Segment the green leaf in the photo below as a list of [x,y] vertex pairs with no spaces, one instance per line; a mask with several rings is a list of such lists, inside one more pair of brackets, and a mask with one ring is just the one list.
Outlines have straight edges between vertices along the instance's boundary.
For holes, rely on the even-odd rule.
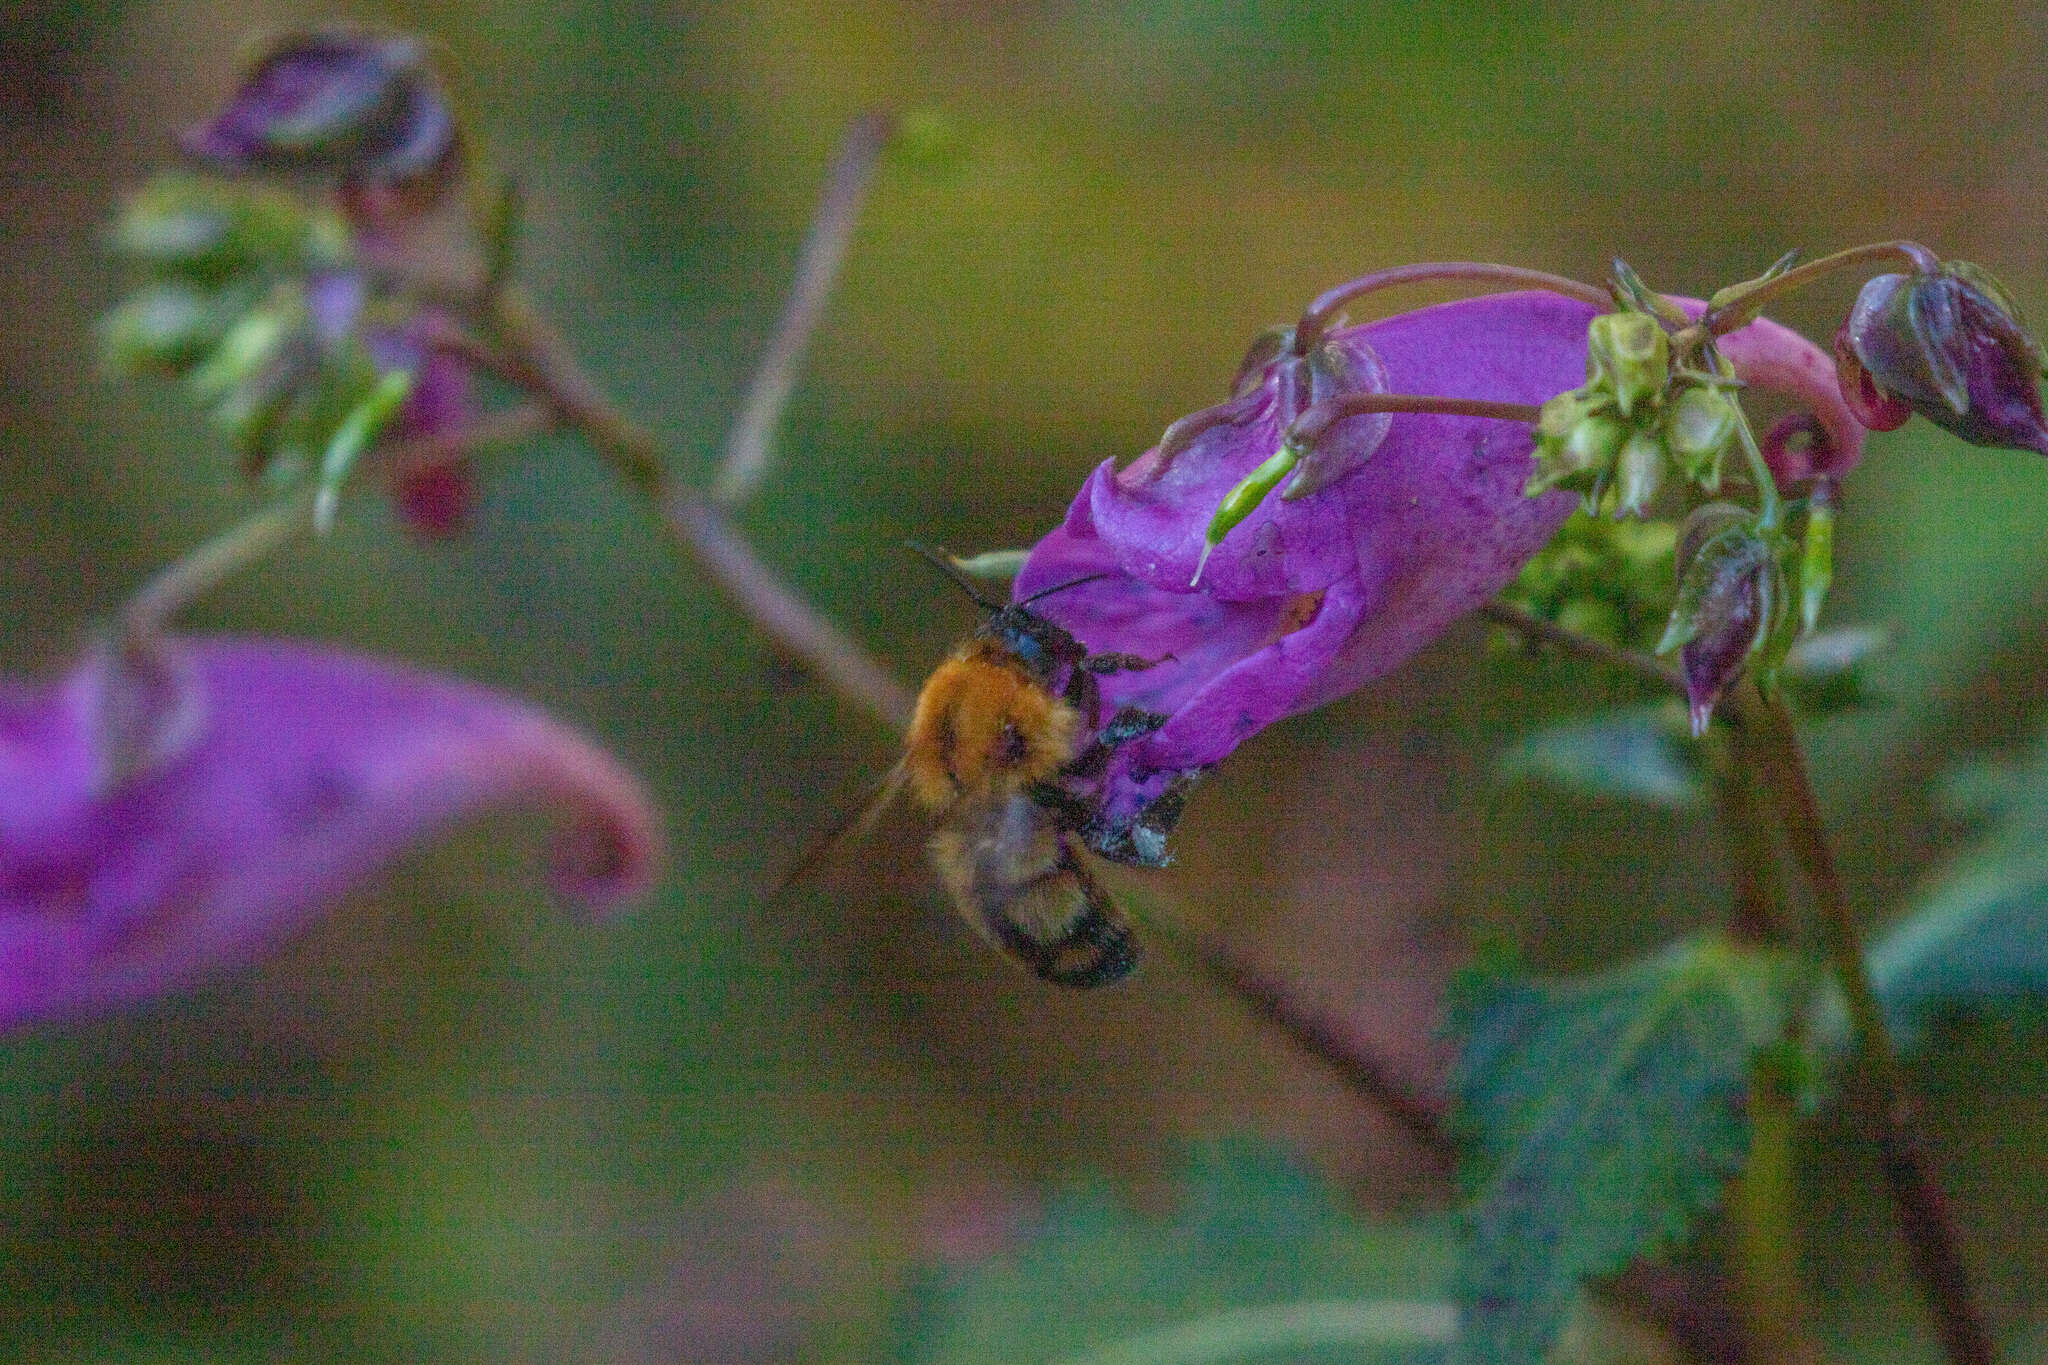
[[[1927,1043],[1927,1025],[1945,1015],[1989,1008],[2037,1007],[2048,998],[2048,752],[2038,749],[2016,760],[1985,760],[1958,765],[1943,782],[1942,801],[1960,818],[1995,822],[1994,827],[1923,886],[1908,912],[1873,937],[1866,947],[1866,964],[1889,1029],[1902,1049],[1914,1049]],[[1816,1006],[1811,1032],[1815,1049],[1824,1056],[1841,1056],[1851,1047],[1846,1011],[1833,987]]]
[[1557,723],[1527,734],[1503,754],[1497,771],[1503,779],[1544,781],[1582,794],[1633,799],[1668,809],[1686,809],[1699,803],[1703,789],[1696,747],[1685,736],[1684,713],[1663,703],[1648,703]]
[[1010,1253],[952,1274],[937,1274],[914,1291],[894,1359],[925,1365],[1046,1365],[1191,1365],[1203,1361],[1441,1362],[1455,1321],[1447,1296],[1453,1250],[1448,1225],[1367,1225],[1345,1212],[1320,1182],[1260,1144],[1237,1140],[1197,1148],[1180,1177],[1179,1209],[1166,1217],[1138,1216],[1097,1190],[1056,1199],[1034,1240]]
[[1999,856],[1969,855],[1930,886],[1915,910],[1872,941],[1866,953],[1872,983],[1895,1039],[1905,1048],[1924,1042],[1926,1024],[1943,1014],[1990,1005],[2008,1005],[2048,998],[2048,850],[2038,847],[2007,850]]
[[1452,989],[1452,1026],[1466,1041],[1451,1081],[1467,1158],[1461,1169],[1468,1196],[1459,1296],[1464,1318],[1457,1360],[1522,1364],[1542,1360],[1553,1344],[1581,1283],[1683,1243],[1698,1216],[1718,1203],[1725,1179],[1738,1172],[1749,1141],[1744,1106],[1751,1055],[1781,1033],[1791,976],[1787,960],[1709,933],[1600,976],[1545,980],[1486,970],[1467,974]]

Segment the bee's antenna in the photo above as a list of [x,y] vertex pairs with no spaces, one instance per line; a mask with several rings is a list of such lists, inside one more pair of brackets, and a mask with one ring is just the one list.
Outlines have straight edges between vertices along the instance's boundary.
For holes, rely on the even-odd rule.
[[1038,601],[1048,596],[1096,581],[1106,579],[1113,576],[1110,572],[1099,572],[1063,582],[1039,591],[1026,598],[1016,605],[1024,606]]
[[[942,549],[921,542],[906,541],[905,546],[936,567],[964,591],[979,606],[990,613],[1003,610],[1007,604],[990,600],[982,594],[969,576],[962,571],[954,557]],[[1063,582],[1041,590],[1014,605],[1025,606],[1063,591],[1113,576],[1107,572],[1099,572]]]
[[976,584],[962,571],[949,553],[938,547],[915,541],[905,541],[905,547],[926,560],[963,590],[969,598],[985,611],[994,612],[1002,610],[1005,604],[993,601],[983,595]]

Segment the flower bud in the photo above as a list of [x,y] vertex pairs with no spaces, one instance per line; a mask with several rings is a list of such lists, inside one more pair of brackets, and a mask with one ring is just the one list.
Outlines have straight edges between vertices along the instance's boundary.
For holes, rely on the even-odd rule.
[[140,289],[99,320],[100,352],[107,367],[117,373],[157,372],[172,375],[183,374],[213,351],[238,316],[247,309],[249,299],[244,291],[211,292],[185,282],[169,282]]
[[1632,416],[1638,403],[1651,400],[1663,392],[1669,378],[1669,340],[1657,319],[1645,313],[1623,312],[1602,315],[1594,319],[1588,331],[1588,380],[1603,384],[1611,391],[1624,418]]
[[1903,422],[1902,407],[1918,413],[1972,444],[2048,452],[2048,435],[2039,388],[2043,356],[2008,294],[1989,274],[1966,262],[1948,262],[1937,273],[1881,274],[1866,283],[1835,341],[1844,399],[1866,424],[1883,430]]
[[1663,475],[1664,455],[1661,443],[1653,433],[1638,430],[1631,434],[1621,448],[1616,460],[1615,492],[1616,498],[1613,514],[1616,518],[1632,516],[1641,518],[1660,489]]
[[1529,497],[1557,487],[1590,495],[1612,473],[1618,455],[1631,434],[1630,426],[1613,415],[1610,402],[1600,400],[1605,411],[1594,410],[1578,418],[1555,439],[1547,433],[1554,426],[1553,413],[1559,413],[1558,422],[1573,412],[1587,411],[1586,405],[1553,401],[1545,406],[1535,454],[1537,467],[1524,488]]
[[1769,545],[1750,528],[1748,514],[1722,503],[1696,510],[1681,538],[1680,578],[1674,607],[1659,652],[1681,645],[1681,669],[1688,696],[1691,725],[1695,737],[1704,734],[1717,701],[1741,674],[1750,657],[1770,639],[1784,610],[1784,573]]
[[212,284],[243,271],[293,260],[316,239],[315,225],[305,208],[286,194],[182,174],[159,175],[127,200],[110,236],[114,250],[158,272]]
[[460,163],[460,140],[449,104],[431,70],[422,44],[413,38],[339,29],[288,36],[276,44],[248,71],[238,91],[212,121],[183,135],[188,154],[222,171],[301,171],[337,175],[360,191],[418,191],[421,208],[452,181]]
[[1688,388],[1675,399],[1664,417],[1663,431],[1666,448],[1688,478],[1711,493],[1718,490],[1722,460],[1738,427],[1740,417],[1734,401],[1712,385]]

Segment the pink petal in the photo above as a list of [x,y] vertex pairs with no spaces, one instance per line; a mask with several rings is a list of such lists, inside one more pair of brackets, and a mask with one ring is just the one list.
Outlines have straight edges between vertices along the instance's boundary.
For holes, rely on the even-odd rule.
[[183,743],[125,778],[113,778],[104,715],[124,676],[96,649],[54,687],[0,694],[0,1030],[34,1020],[99,1011],[196,981],[273,945],[408,848],[489,807],[548,808],[565,822],[550,861],[557,888],[595,910],[611,907],[650,889],[659,859],[659,815],[637,782],[592,742],[533,708],[459,681],[324,647],[264,640],[207,639],[169,644],[193,697],[181,713]]

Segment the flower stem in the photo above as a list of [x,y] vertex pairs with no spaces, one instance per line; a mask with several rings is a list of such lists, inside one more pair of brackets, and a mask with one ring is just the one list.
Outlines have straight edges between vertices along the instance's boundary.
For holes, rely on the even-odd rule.
[[[1761,534],[1776,530],[1784,516],[1783,503],[1772,472],[1762,453],[1746,414],[1738,401],[1733,405],[1736,435],[1752,480],[1758,493],[1759,505],[1756,528]],[[1709,344],[1704,348],[1704,358],[1714,374],[1731,379],[1736,378],[1733,367],[1714,345]]]
[[293,536],[312,527],[313,491],[307,489],[277,500],[160,569],[121,608],[118,619],[119,633],[126,642],[144,644],[161,636],[179,611],[229,578],[267,557]]
[[1794,1097],[1769,1067],[1753,1067],[1750,1094],[1750,1150],[1741,1176],[1732,1183],[1729,1194],[1730,1253],[1751,1359],[1795,1365],[1811,1365],[1820,1358],[1807,1321],[1806,1298],[1799,1263],[1799,1240],[1791,1216],[1794,1200]]
[[1474,281],[1504,288],[1529,288],[1545,290],[1591,303],[1604,311],[1614,306],[1612,296],[1605,288],[1541,271],[1493,263],[1475,262],[1433,262],[1407,265],[1368,274],[1325,291],[1310,304],[1297,322],[1292,349],[1296,355],[1306,356],[1320,342],[1346,304],[1383,289],[1408,284],[1444,280]]
[[1765,698],[1745,686],[1738,695],[1740,722],[1754,728],[1767,786],[1776,795],[1790,851],[1815,896],[1822,934],[1845,1000],[1858,1048],[1877,1091],[1876,1134],[1883,1168],[1914,1271],[1932,1311],[1935,1327],[1950,1365],[1990,1365],[1995,1358],[1943,1194],[1933,1178],[1905,1075],[1870,979],[1853,914],[1819,812],[1818,803],[1792,719],[1779,698]]
[[1304,451],[1315,444],[1334,424],[1353,417],[1381,413],[1410,413],[1478,417],[1533,424],[1541,419],[1541,408],[1535,405],[1489,400],[1428,395],[1363,393],[1354,392],[1335,395],[1312,405],[1287,428],[1286,443]]
[[735,507],[758,486],[770,466],[772,436],[795,383],[803,351],[816,326],[844,257],[876,164],[895,127],[893,117],[875,111],[856,119],[844,136],[831,169],[775,333],[755,373],[745,402],[727,438],[724,462],[712,487],[711,500],[722,507]]
[[1882,262],[1902,264],[1915,273],[1935,273],[1942,262],[1931,250],[1909,240],[1895,240],[1852,247],[1791,269],[1785,273],[1759,283],[1708,312],[1696,323],[1715,337],[1737,329],[1754,319],[1769,303],[1833,273],[1858,266]]
[[1631,673],[1656,686],[1684,693],[1684,683],[1679,671],[1650,655],[1609,644],[1550,622],[1510,603],[1496,600],[1480,608],[1480,613],[1494,623],[1519,634],[1533,643],[1552,647],[1574,657],[1607,665]]
[[1226,1362],[1279,1358],[1277,1352],[1293,1354],[1329,1347],[1386,1349],[1448,1346],[1457,1336],[1457,1309],[1446,1301],[1330,1300],[1294,1302],[1227,1310],[1178,1323],[1069,1357],[1061,1365],[1222,1365]]

